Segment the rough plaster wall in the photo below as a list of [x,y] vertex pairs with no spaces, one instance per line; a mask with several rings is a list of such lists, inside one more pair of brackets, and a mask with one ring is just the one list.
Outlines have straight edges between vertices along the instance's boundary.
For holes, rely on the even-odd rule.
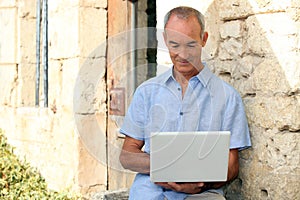
[[[229,199],[299,199],[300,177],[300,150],[299,146],[300,134],[300,69],[299,65],[300,57],[299,53],[300,43],[300,4],[298,0],[278,1],[227,0],[227,1],[215,0],[202,10],[206,17],[208,31],[210,35],[204,54],[204,58],[210,68],[223,79],[233,85],[240,93],[244,102],[250,128],[253,147],[240,153],[240,176],[226,189]],[[184,1],[177,1],[178,4],[185,5]],[[170,62],[165,59],[162,64]]]
[[244,101],[250,128],[253,147],[241,153],[240,163],[241,167],[239,179],[234,182],[228,195],[237,196],[234,192],[241,190],[243,199],[298,199],[300,186],[299,179],[300,173],[299,164],[300,114],[300,103],[299,88],[300,84],[299,51],[299,1],[219,1],[218,7],[220,20],[218,45],[214,56],[208,58],[208,63],[219,76],[233,85],[240,93]]

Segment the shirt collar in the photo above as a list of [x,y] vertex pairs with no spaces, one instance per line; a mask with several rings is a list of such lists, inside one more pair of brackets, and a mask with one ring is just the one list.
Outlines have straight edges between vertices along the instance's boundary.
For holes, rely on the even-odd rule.
[[[204,64],[204,68],[194,77],[196,78],[201,82],[204,87],[206,87],[209,81],[213,74],[210,70],[206,65],[207,64],[203,63]],[[175,77],[173,75],[173,67],[170,68],[172,69],[170,69],[165,72],[164,82],[166,85],[169,81],[173,80],[176,81]]]

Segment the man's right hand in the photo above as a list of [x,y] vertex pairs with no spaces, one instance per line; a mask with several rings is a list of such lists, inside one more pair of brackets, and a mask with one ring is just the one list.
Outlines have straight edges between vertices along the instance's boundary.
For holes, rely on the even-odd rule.
[[165,188],[165,189],[169,189],[174,191],[179,192],[190,194],[196,194],[202,192],[204,188],[205,184],[202,182],[181,183],[169,182],[156,182],[155,184],[159,185]]

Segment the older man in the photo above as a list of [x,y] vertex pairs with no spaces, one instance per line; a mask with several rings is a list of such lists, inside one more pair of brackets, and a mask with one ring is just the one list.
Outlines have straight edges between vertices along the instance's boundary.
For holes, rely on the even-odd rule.
[[[229,181],[233,180],[238,174],[239,167],[238,156],[238,151],[251,146],[248,127],[242,101],[238,93],[229,85],[217,77],[202,63],[201,58],[202,49],[205,45],[208,38],[208,34],[205,30],[205,26],[203,16],[199,11],[189,7],[177,7],[168,12],[165,18],[165,22],[164,39],[169,51],[173,66],[170,70],[161,75],[147,81],[137,88],[120,132],[126,135],[121,154],[120,155],[120,161],[124,168],[129,169],[138,173],[132,186],[130,192],[130,199],[138,200],[139,199],[213,199],[220,200],[225,199],[221,187]],[[149,142],[150,133],[160,131],[208,131],[210,130],[219,130],[230,131],[231,135],[229,156],[228,175],[226,182],[210,183],[201,182],[191,183],[176,183],[172,182],[156,183],[151,182],[149,176],[150,166],[149,153],[150,155]]]

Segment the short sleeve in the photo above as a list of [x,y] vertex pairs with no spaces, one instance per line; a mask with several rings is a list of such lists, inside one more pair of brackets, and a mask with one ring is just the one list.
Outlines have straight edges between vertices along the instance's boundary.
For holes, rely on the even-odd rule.
[[123,123],[120,130],[120,133],[129,136],[138,140],[144,140],[144,130],[145,116],[144,99],[141,90],[138,88],[135,93],[133,97],[132,101],[125,116]]
[[237,92],[234,92],[227,100],[224,116],[222,126],[222,130],[230,131],[231,133],[230,144],[230,149],[232,149],[236,148],[240,150],[242,150],[251,146],[251,143],[249,129],[247,120],[246,115],[244,110],[244,106],[242,100],[240,96]]

